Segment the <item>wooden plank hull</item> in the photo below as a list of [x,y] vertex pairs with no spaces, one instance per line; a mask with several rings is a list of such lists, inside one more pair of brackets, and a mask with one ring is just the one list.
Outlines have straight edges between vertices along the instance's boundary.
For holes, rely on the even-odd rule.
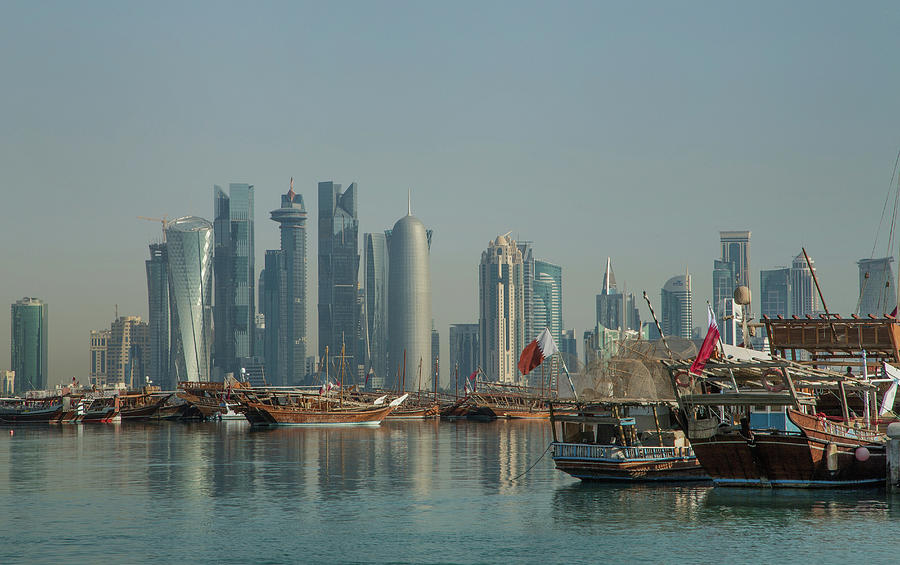
[[261,426],[278,426],[282,425],[301,426],[312,426],[361,425],[378,426],[394,408],[390,406],[361,409],[336,410],[325,410],[317,411],[275,406],[260,403],[248,402],[242,404],[242,409],[252,425]]
[[[738,432],[718,433],[708,438],[690,438],[694,451],[703,466],[717,485],[726,486],[776,488],[836,488],[883,484],[886,474],[886,455],[884,445],[861,438],[850,438],[828,432],[829,423],[820,423],[815,417],[789,410],[790,419],[801,429],[801,433],[768,432],[753,431],[749,438]],[[868,458],[857,456],[857,450],[864,447],[868,453]]]
[[0,414],[0,423],[9,424],[32,424],[49,423],[58,417],[62,412],[62,404],[47,408],[17,411],[15,410],[3,410]]
[[[689,455],[690,451],[672,450],[664,456],[654,456],[650,452],[642,453],[639,447],[630,450],[638,452],[630,457],[621,457],[622,450],[616,446],[576,446],[575,450],[565,448],[566,444],[554,444],[553,457],[557,469],[584,481],[623,482],[664,482],[709,481],[710,477],[703,468],[696,457]],[[602,452],[605,456],[599,456],[598,452]]]

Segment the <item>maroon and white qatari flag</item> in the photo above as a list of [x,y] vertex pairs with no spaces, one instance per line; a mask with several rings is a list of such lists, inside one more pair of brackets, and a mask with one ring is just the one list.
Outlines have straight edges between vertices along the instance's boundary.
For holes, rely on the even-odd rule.
[[715,349],[720,336],[719,330],[711,308],[708,308],[708,321],[709,325],[707,334],[703,342],[696,358],[689,370],[690,373],[700,376],[707,362]]
[[530,371],[541,364],[545,359],[550,357],[559,351],[549,329],[545,328],[538,337],[526,346],[521,353],[518,363],[518,369],[523,375],[527,375]]

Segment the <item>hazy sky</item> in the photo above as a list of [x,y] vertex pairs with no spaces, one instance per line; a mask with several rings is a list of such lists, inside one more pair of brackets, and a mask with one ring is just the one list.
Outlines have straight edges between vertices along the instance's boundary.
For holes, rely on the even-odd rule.
[[[278,248],[277,226],[267,218],[292,176],[310,211],[310,334],[315,339],[316,182],[359,183],[360,232],[384,230],[405,213],[407,188],[412,190],[413,212],[435,231],[432,250],[434,313],[446,360],[449,323],[477,321],[477,263],[490,238],[507,231],[535,242],[536,255],[564,266],[564,325],[581,333],[594,323],[594,298],[609,254],[619,283],[648,292],[656,304],[664,280],[689,268],[694,277],[695,325],[704,325],[703,304],[711,292],[711,269],[721,229],[752,229],[752,287],[758,291],[758,269],[788,264],[803,244],[815,260],[830,310],[850,313],[858,293],[856,259],[870,256],[900,141],[900,4],[872,2],[675,3],[375,2],[318,3],[8,2],[0,3],[0,238],[0,297],[8,304],[27,294],[50,303],[51,383],[88,374],[89,329],[109,327],[117,303],[121,314],[147,315],[144,261],[160,227],[136,216],[212,216],[212,185],[246,181],[256,186],[257,270],[266,248]],[[9,343],[9,324],[0,324],[0,343]],[[876,255],[888,252],[883,234]]]

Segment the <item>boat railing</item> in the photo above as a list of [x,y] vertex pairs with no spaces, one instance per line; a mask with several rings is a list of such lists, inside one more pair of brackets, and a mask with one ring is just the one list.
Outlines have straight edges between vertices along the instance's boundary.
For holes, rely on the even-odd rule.
[[623,446],[554,442],[553,447],[553,458],[602,459],[632,460],[639,459],[666,459],[694,457],[692,447]]

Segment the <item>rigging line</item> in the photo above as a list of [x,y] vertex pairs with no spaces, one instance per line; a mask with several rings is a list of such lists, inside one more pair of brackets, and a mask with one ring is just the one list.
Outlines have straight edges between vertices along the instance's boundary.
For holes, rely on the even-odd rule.
[[883,224],[888,202],[889,202],[891,193],[894,187],[894,180],[896,176],[898,165],[900,165],[900,149],[898,152],[893,169],[891,178],[883,207],[882,216],[876,229],[875,240],[873,244],[873,248],[871,253],[870,258],[874,258],[875,251],[876,249],[881,227]]
[[526,474],[534,468],[543,458],[551,448],[553,444],[549,443],[547,447],[538,459],[530,466],[523,472],[510,480],[509,482],[514,482]]

